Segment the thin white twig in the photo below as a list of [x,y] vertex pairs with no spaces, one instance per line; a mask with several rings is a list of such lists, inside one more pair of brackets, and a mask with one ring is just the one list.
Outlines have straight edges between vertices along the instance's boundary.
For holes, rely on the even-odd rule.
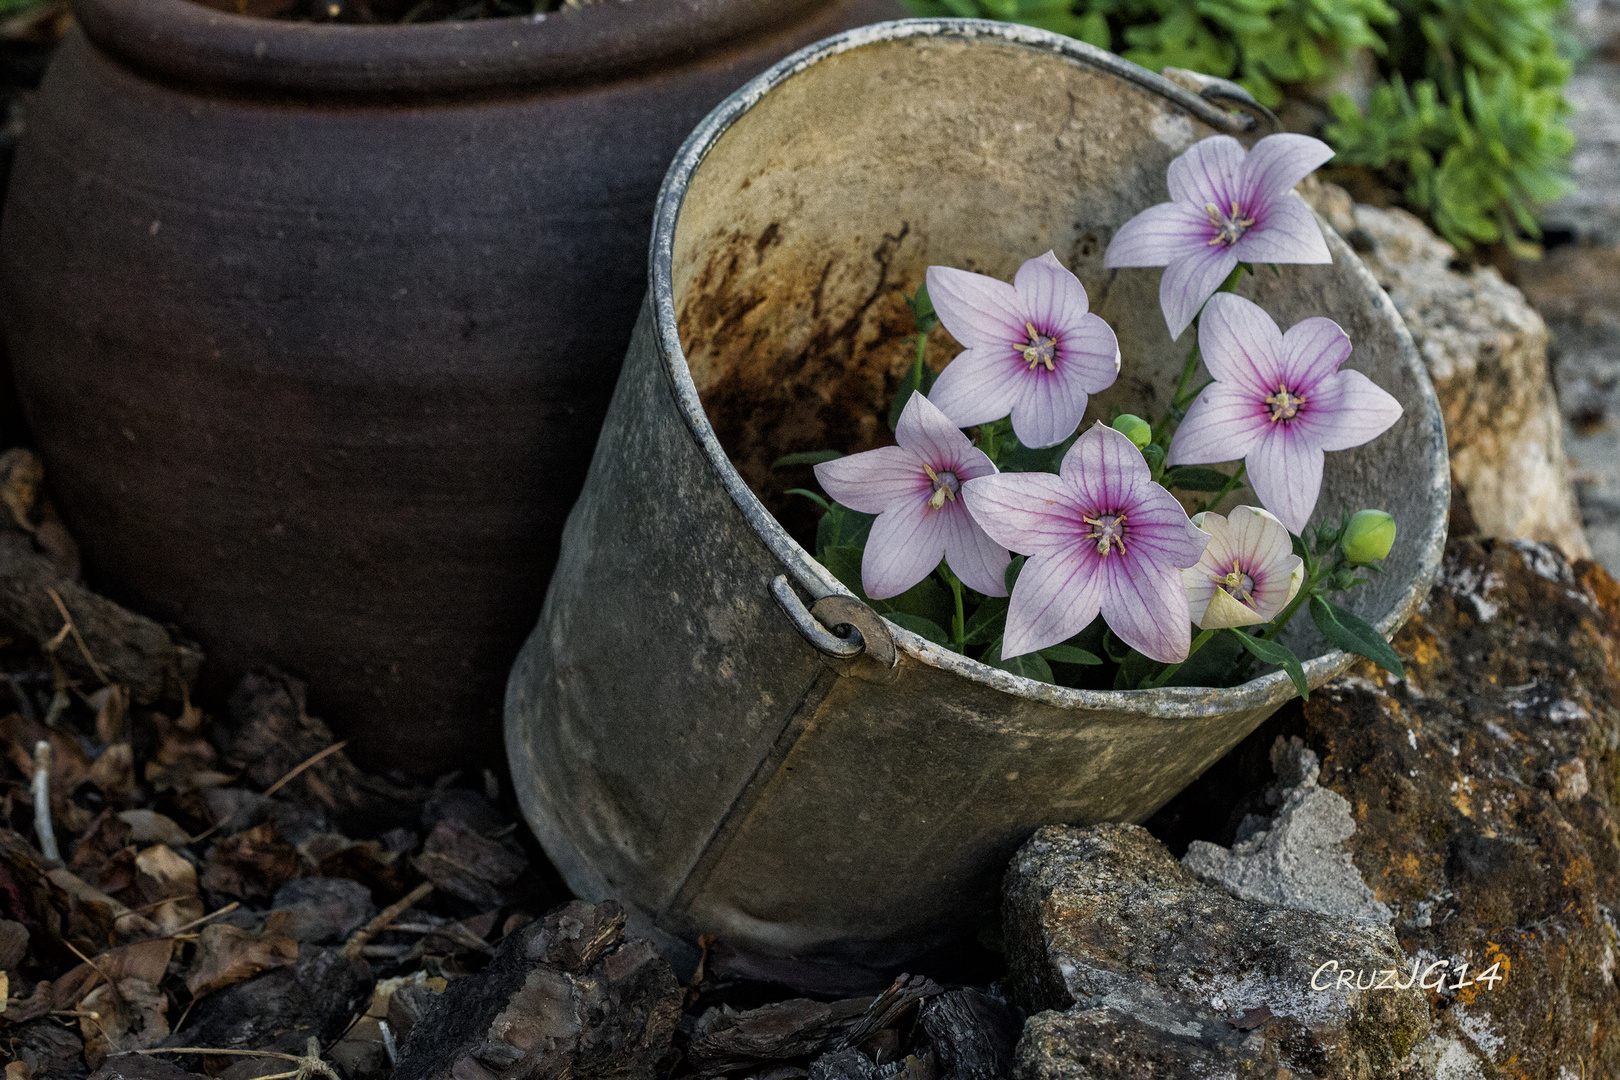
[[34,809],[34,825],[41,852],[47,864],[58,867],[62,862],[52,822],[50,804],[49,773],[51,761],[51,747],[47,740],[39,740],[34,749],[34,772],[32,786]]

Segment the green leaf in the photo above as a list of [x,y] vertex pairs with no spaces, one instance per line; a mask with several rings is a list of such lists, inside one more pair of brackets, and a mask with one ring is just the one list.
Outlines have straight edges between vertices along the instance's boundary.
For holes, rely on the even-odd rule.
[[1103,659],[1086,650],[1064,644],[1059,644],[1039,650],[1039,655],[1051,662],[1091,666],[1104,664]]
[[894,611],[909,614],[929,620],[939,625],[950,625],[954,614],[954,600],[934,576],[930,575],[908,590],[887,600],[886,604]]
[[1291,650],[1277,642],[1254,637],[1234,628],[1228,632],[1236,635],[1245,649],[1259,660],[1282,668],[1288,675],[1303,700],[1308,700],[1309,690],[1301,663]]
[[845,546],[863,549],[876,516],[852,510],[834,502],[818,524],[817,539],[817,554],[818,560],[826,550],[836,546]]
[[1020,555],[1013,557],[1004,573],[1004,583],[1007,590],[1010,595],[1021,571],[1027,560],[1027,556]]
[[1313,620],[1324,636],[1337,648],[1363,656],[1398,677],[1404,678],[1404,665],[1385,639],[1376,629],[1352,613],[1317,596],[1310,600],[1310,609]]
[[913,393],[920,390],[925,396],[938,376],[924,364],[922,371],[922,379],[920,385],[917,379],[917,368],[913,366],[909,368],[890,404],[887,422],[891,430],[896,430],[900,416]]
[[848,546],[832,546],[823,551],[818,559],[843,585],[864,602],[870,602],[863,590],[861,579],[861,567],[862,549]]
[[1166,470],[1163,479],[1163,485],[1169,489],[1210,493],[1222,491],[1230,480],[1229,475],[1216,469],[1198,466],[1181,466]]
[[986,644],[999,638],[1004,633],[1004,623],[1009,601],[1004,597],[991,597],[981,602],[973,613],[966,621],[964,632],[964,644],[970,645]]
[[919,635],[932,642],[947,647],[951,644],[948,632],[930,619],[900,611],[889,612],[885,617],[898,625]]
[[822,450],[798,452],[784,455],[772,462],[771,469],[797,465],[814,465],[838,459],[844,456],[842,452],[828,449]]
[[925,283],[919,286],[915,294],[905,298],[912,314],[914,326],[918,332],[925,335],[929,333],[937,326],[939,321]]
[[1016,675],[1055,685],[1055,680],[1049,664],[1037,653],[1028,653],[1008,659],[1001,658],[1002,638],[998,638],[985,652],[983,662]]
[[798,488],[792,488],[786,490],[785,494],[792,495],[796,495],[807,498],[811,500],[823,508],[824,511],[830,511],[833,505],[821,495],[806,489]]

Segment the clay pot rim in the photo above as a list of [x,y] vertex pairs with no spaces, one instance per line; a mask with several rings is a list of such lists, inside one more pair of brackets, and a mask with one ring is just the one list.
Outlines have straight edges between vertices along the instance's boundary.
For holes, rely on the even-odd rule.
[[[707,417],[685,358],[675,308],[673,258],[675,230],[691,179],[711,149],[735,121],[791,76],[838,53],[913,37],[947,37],[1008,42],[1046,51],[1125,79],[1161,97],[1216,130],[1241,135],[1250,126],[1232,112],[1169,79],[1081,41],[1028,26],[979,19],[929,18],[898,20],[844,31],[788,56],[727,98],[688,137],[672,164],[660,193],[649,255],[649,306],[665,376],[685,424],[731,499],[801,592],[815,596],[854,595],[783,528],[731,463]],[[1130,715],[1137,721],[1215,720],[1276,708],[1297,694],[1288,676],[1279,669],[1230,688],[1176,687],[1123,691],[1079,689],[1037,682],[964,657],[892,622],[886,623],[898,649],[911,659],[1016,696],[1071,710],[1103,710]],[[1444,425],[1436,392],[1405,323],[1376,279],[1346,242],[1317,214],[1335,263],[1345,261],[1373,304],[1382,309],[1394,325],[1401,359],[1417,378],[1422,414],[1414,419],[1426,426],[1432,476],[1426,528],[1408,541],[1419,545],[1416,573],[1390,609],[1372,623],[1387,639],[1417,611],[1440,572],[1451,499]],[[1308,683],[1314,690],[1348,670],[1359,658],[1332,648],[1301,663]]]
[[304,23],[235,15],[185,0],[71,0],[75,18],[92,43],[134,66],[163,77],[216,87],[287,92],[398,95],[481,90],[612,79],[670,59],[694,57],[726,43],[771,31],[824,6],[827,0],[629,0],[560,11],[541,16],[394,25]]

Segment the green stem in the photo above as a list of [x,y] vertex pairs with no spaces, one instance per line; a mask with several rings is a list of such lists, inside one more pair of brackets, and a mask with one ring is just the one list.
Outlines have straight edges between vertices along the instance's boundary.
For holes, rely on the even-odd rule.
[[1157,676],[1143,684],[1142,689],[1154,689],[1162,686],[1210,639],[1219,631],[1211,629],[1204,629],[1194,637],[1189,647],[1187,658],[1176,664],[1169,666]]
[[[1154,440],[1168,446],[1168,437],[1184,415],[1186,406],[1191,403],[1186,398],[1189,385],[1199,366],[1200,354],[1197,342],[1197,333],[1201,319],[1201,310],[1190,326],[1193,331],[1193,344],[1178,381],[1175,393],[1166,414],[1154,427]],[[1215,292],[1233,292],[1239,282],[1249,269],[1246,264],[1239,263]]]
[[955,610],[952,629],[955,649],[958,653],[963,653],[965,649],[965,620],[962,585],[955,575],[947,569],[942,568],[943,575],[953,593]]
[[1316,592],[1318,586],[1333,575],[1338,569],[1339,561],[1338,549],[1335,549],[1333,557],[1324,561],[1314,573],[1310,573],[1296,595],[1289,603],[1272,621],[1265,631],[1258,636],[1265,640],[1272,640],[1276,638],[1298,611]]
[[1243,482],[1246,472],[1246,461],[1242,461],[1235,472],[1228,480],[1223,488],[1202,508],[1207,511],[1215,509],[1225,497],[1238,488]]
[[916,355],[913,376],[913,385],[920,391],[922,387],[922,381],[927,344],[928,334],[919,329],[916,339]]

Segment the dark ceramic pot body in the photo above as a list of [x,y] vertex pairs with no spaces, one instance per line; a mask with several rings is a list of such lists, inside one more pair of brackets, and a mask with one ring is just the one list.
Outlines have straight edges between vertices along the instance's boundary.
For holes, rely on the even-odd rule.
[[375,763],[428,773],[485,759],[498,750],[497,712],[508,667],[539,609],[566,514],[578,494],[645,287],[645,255],[658,184],[683,137],[723,97],[781,56],[836,30],[895,14],[893,0],[634,0],[528,19],[388,27],[328,26],[239,18],[180,0],[75,0],[82,31],[65,42],[32,107],[0,233],[0,294],[19,390],[58,500],[98,588],[197,637],[209,653],[208,689],[223,690],[248,662],[272,661],[310,680],[313,706]]

